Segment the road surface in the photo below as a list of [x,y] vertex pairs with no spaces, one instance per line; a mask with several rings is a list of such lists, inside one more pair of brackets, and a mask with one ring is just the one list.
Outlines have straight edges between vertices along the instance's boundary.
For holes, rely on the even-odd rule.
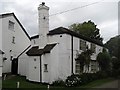
[[119,90],[120,90],[120,80],[115,80],[110,82],[109,82],[99,86],[93,87],[96,88],[108,88],[115,89],[116,87],[116,90],[118,90],[119,87]]

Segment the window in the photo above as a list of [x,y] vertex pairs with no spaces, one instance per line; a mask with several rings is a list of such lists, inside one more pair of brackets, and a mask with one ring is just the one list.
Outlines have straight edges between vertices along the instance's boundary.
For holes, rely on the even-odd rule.
[[44,72],[48,72],[48,64],[44,64]]
[[37,41],[33,40],[34,44],[36,44],[36,42]]
[[34,58],[34,61],[36,61],[36,58]]
[[91,50],[94,54],[96,50],[96,45],[92,43],[91,44]]
[[92,61],[91,64],[91,71],[95,73],[97,70],[97,65],[95,61]]
[[86,41],[82,40],[80,40],[80,50],[81,50],[85,51],[86,49]]
[[75,73],[78,74],[80,73],[80,62],[78,61],[76,61],[75,69]]
[[9,23],[8,27],[10,30],[14,30],[14,25],[15,23],[11,21],[9,21]]
[[13,35],[12,39],[12,43],[15,44],[15,37]]

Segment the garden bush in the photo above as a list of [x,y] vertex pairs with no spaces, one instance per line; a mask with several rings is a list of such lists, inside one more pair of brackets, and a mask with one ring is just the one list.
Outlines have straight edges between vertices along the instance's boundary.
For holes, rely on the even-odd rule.
[[65,86],[65,82],[62,80],[57,80],[53,82],[52,85],[53,86]]
[[73,75],[67,77],[67,80],[66,78],[65,82],[62,80],[60,80],[54,81],[52,85],[55,86],[63,86],[72,87],[77,86],[84,85],[95,80],[101,79],[105,78],[109,76],[107,72],[103,71],[100,71],[96,73],[84,73],[80,75],[73,74]]
[[66,81],[65,82],[65,86],[70,87],[72,87],[80,85],[81,81],[81,79],[79,75],[73,75],[75,74],[72,75],[67,77]]

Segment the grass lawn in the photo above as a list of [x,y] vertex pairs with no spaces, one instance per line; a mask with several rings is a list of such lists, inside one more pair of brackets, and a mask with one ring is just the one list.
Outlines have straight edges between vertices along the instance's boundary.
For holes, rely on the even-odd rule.
[[[3,80],[2,84],[3,90],[5,89],[3,88],[11,88],[11,90],[13,90],[13,88],[16,88],[17,84],[16,84],[19,80],[20,84],[20,88],[25,88],[25,90],[28,88],[29,90],[31,88],[33,90],[37,90],[39,87],[39,90],[47,90],[49,89],[47,89],[47,85],[45,85],[37,83],[32,83],[28,81],[26,81],[25,77],[18,76],[14,76],[12,77],[8,78],[10,77],[6,78],[6,80]],[[76,87],[75,90],[77,90],[77,88],[90,88],[101,85],[108,82],[115,80],[111,78],[107,78],[105,79],[98,80],[88,83],[87,85],[83,85],[79,87]],[[56,90],[64,90],[69,89],[65,87],[58,87],[50,86],[50,89],[49,90],[54,90],[58,89]],[[73,90],[73,88],[69,88],[70,89],[68,90]]]

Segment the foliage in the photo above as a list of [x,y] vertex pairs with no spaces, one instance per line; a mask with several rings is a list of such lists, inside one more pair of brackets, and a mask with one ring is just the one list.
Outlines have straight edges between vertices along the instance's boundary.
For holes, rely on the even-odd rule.
[[116,77],[116,76],[120,75],[120,35],[117,36],[112,38],[104,45],[109,49],[110,54],[112,57],[112,75]]
[[101,31],[97,28],[97,24],[96,26],[95,23],[90,20],[87,22],[79,23],[75,23],[70,26],[69,25],[69,29],[70,29],[78,33],[88,37],[99,41],[102,42],[103,38],[101,38],[99,31]]
[[106,43],[105,44],[105,45],[109,50],[111,56],[114,56],[118,58],[119,60],[120,58],[120,36],[117,36],[112,38]]
[[68,76],[65,82],[65,84],[67,87],[71,87],[84,85],[96,80],[101,79],[107,78],[109,75],[104,71],[100,71],[96,73],[83,73],[80,75],[76,75],[74,74],[70,76]]
[[88,49],[87,50],[78,55],[77,61],[78,59],[80,63],[80,70],[82,71],[80,71],[82,74],[84,67],[85,64],[88,68],[89,70],[89,66],[91,59],[92,51]]
[[64,86],[65,84],[66,83],[62,80],[57,80],[53,82],[52,85],[53,86]]
[[100,52],[97,57],[97,62],[98,60],[99,66],[101,71],[108,71],[110,68],[110,64],[111,58],[108,52],[104,49],[103,48],[103,52]]
[[112,75],[115,77],[120,75],[120,61],[117,57],[113,57],[112,60]]
[[73,75],[75,74],[72,75],[67,77],[66,82],[65,80],[65,84],[68,88],[69,87],[79,86],[81,82],[81,79],[79,75]]

